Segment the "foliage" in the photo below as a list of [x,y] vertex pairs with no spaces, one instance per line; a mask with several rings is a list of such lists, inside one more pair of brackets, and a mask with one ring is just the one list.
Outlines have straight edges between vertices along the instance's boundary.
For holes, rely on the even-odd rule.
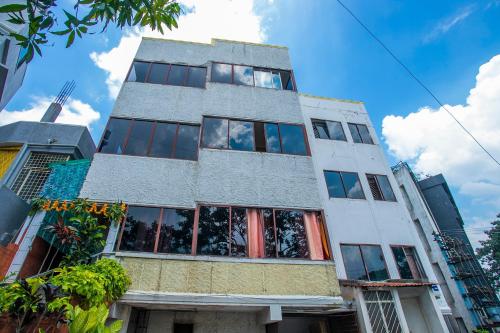
[[[102,27],[101,32],[105,32],[110,24],[122,29],[127,26],[148,26],[153,30],[157,30],[163,34],[163,24],[170,30],[177,27],[177,20],[182,10],[177,0],[73,0],[74,5],[71,12],[57,6],[56,0],[27,0],[25,4],[8,4],[0,7],[0,13],[9,13],[9,23],[20,25],[28,25],[27,36],[11,32],[10,36],[15,38],[20,46],[26,49],[26,53],[20,60],[18,65],[31,62],[36,52],[40,57],[42,53],[40,47],[48,43],[50,34],[62,36],[67,36],[66,47],[70,47],[74,42],[76,35],[81,39],[84,34],[93,33],[88,29],[98,25]],[[64,25],[58,29],[57,14],[64,16]]]
[[488,231],[484,232],[487,234],[488,238],[484,241],[480,241],[481,247],[477,250],[477,254],[478,258],[482,265],[487,275],[491,281],[496,292],[500,292],[500,214],[498,214],[496,220],[492,222],[493,227]]
[[108,301],[114,301],[118,299],[125,293],[129,286],[131,282],[123,267],[116,261],[111,259],[104,258],[97,261],[91,268],[94,272],[99,274],[104,277],[104,288],[106,291],[106,297]]
[[68,319],[70,320],[69,329],[69,333],[115,333],[119,332],[122,326],[122,321],[118,320],[107,326],[105,324],[109,312],[107,307],[102,303],[99,307],[92,307],[88,310],[84,310],[77,306],[75,307],[69,307],[68,312]]

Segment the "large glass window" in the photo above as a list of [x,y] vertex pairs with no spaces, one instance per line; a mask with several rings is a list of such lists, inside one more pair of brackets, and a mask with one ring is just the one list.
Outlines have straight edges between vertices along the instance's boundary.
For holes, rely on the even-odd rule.
[[253,86],[254,84],[254,78],[253,76],[254,72],[252,67],[236,65],[234,65],[234,74],[233,83],[236,84]]
[[281,145],[280,140],[279,129],[277,124],[270,123],[266,123],[264,127],[265,128],[265,132],[266,146],[267,152],[274,153],[281,153]]
[[114,154],[122,154],[124,149],[125,140],[128,134],[131,123],[131,121],[126,119],[110,118],[106,129],[104,132],[99,149],[99,152]]
[[191,254],[192,238],[194,219],[194,210],[170,209],[163,209],[162,216],[162,223],[160,228],[160,232],[158,248],[158,252],[182,254]]
[[284,210],[276,210],[275,212],[278,253],[278,257],[295,258],[307,258],[309,254],[304,223],[304,216],[302,211]]
[[215,207],[201,206],[199,213],[198,231],[197,240],[197,255],[220,255],[224,256],[229,254],[229,245],[228,243],[229,239],[228,235],[229,229],[229,207]]
[[336,121],[312,120],[313,130],[316,139],[317,138],[335,140],[346,141],[345,133],[344,132],[341,123]]
[[127,81],[138,82],[145,82],[146,78],[148,74],[149,66],[150,64],[146,62],[134,61],[130,70]]
[[199,131],[199,126],[148,121],[111,118],[102,140],[99,151],[105,153],[172,158],[195,160],[197,159],[197,155]]
[[213,63],[212,66],[211,81],[215,82],[224,83],[232,83],[232,65],[228,64]]
[[385,262],[381,247],[377,245],[341,245],[341,250],[345,268],[348,279],[357,280],[365,280],[376,281],[385,280],[389,278],[385,263]]
[[387,176],[383,175],[377,175],[367,174],[367,180],[369,184],[374,200],[389,201],[396,201],[396,198],[393,192],[389,181]]
[[127,213],[127,215],[122,232],[121,240],[119,249],[122,251],[154,252],[156,235],[160,216],[160,208],[141,207],[129,206]]
[[371,137],[368,129],[366,125],[362,124],[347,123],[352,136],[354,142],[357,143],[373,144],[373,141]]
[[172,85],[179,85],[177,86],[185,85],[185,80],[186,82],[188,68],[187,66],[179,65],[171,65],[167,81],[167,84]]
[[231,256],[244,257],[247,255],[247,231],[248,227],[247,214],[247,209],[234,207],[231,210]]
[[230,120],[229,125],[229,147],[230,149],[250,151],[254,151],[254,127],[252,122],[242,121],[236,121]]
[[228,148],[228,119],[210,118],[204,118],[203,124],[202,137],[202,141],[203,147],[212,148]]
[[126,143],[124,154],[131,155],[142,156],[146,156],[147,154],[154,122],[146,121],[134,121],[132,124],[132,128],[128,137]]
[[307,151],[304,134],[303,127],[298,125],[283,124],[279,124],[280,133],[283,153],[298,155],[307,155]]
[[361,199],[365,199],[364,193],[362,189],[360,181],[357,173],[350,172],[328,171],[324,171],[325,179],[327,186],[328,191],[330,198],[342,198]]
[[281,89],[281,80],[280,75],[278,71],[275,71],[263,69],[256,69],[255,72],[255,85],[258,87],[268,88]]
[[187,86],[194,87],[203,88],[205,87],[206,75],[207,69],[203,67],[190,67],[189,70],[188,79],[186,83]]
[[165,84],[169,70],[170,66],[171,65],[159,63],[152,63],[151,66],[150,72],[148,77],[147,82],[151,83],[160,84]]
[[414,247],[406,246],[393,246],[392,249],[396,262],[401,279],[424,279],[425,275],[424,271]]

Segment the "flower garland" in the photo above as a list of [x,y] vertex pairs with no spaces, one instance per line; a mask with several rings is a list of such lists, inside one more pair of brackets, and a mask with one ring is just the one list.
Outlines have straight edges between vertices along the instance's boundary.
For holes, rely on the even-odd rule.
[[[41,207],[41,210],[48,211],[57,211],[57,212],[73,210],[76,206],[74,202],[65,200],[62,201],[46,199]],[[105,202],[99,209],[99,203],[94,202],[88,206],[84,208],[87,213],[93,213],[97,215],[102,215],[108,218],[109,205]],[[126,211],[127,207],[125,203],[121,203],[120,208],[123,213]]]

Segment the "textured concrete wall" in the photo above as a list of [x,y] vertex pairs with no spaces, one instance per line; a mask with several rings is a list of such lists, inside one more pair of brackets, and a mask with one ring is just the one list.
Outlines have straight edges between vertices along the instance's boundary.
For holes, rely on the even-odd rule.
[[330,264],[286,264],[282,263],[270,264],[266,263],[220,262],[142,258],[122,257],[121,262],[131,277],[132,281],[129,291],[184,293],[191,293],[235,295],[241,294],[254,295],[303,295],[326,296],[339,296],[340,292],[334,265]]
[[258,322],[257,313],[233,312],[185,312],[163,311],[151,311],[148,324],[148,333],[173,333],[174,323],[188,323],[193,324],[194,333],[262,333],[266,332],[264,325]]

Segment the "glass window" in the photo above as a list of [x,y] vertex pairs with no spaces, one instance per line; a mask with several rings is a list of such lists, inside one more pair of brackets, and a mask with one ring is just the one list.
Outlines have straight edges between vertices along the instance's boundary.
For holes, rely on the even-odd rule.
[[329,132],[328,127],[325,121],[319,120],[312,120],[313,130],[315,138],[326,139],[330,139],[330,135]]
[[266,151],[272,153],[280,153],[281,151],[281,147],[279,133],[278,125],[276,124],[269,123],[265,123],[264,127],[265,131],[266,145]]
[[160,214],[160,208],[140,207],[129,206],[128,208],[126,220],[124,224],[120,245],[120,251],[131,251],[152,252],[154,251],[154,247]]
[[346,272],[347,278],[353,280],[367,280],[367,276],[360,249],[358,245],[341,245],[342,259],[343,257],[344,265]]
[[254,122],[254,126],[255,144],[255,150],[259,152],[266,152],[266,139],[264,127],[264,123],[260,122]]
[[231,210],[231,256],[245,257],[247,252],[247,213],[245,208],[239,208],[233,207]]
[[203,125],[203,132],[202,139],[203,147],[214,148],[228,148],[228,119],[208,118],[204,118]]
[[186,81],[186,86],[203,88],[205,87],[206,75],[207,69],[204,67],[190,67],[189,69],[189,73],[187,83]]
[[357,126],[362,142],[366,144],[373,144],[373,142],[368,130],[367,126],[362,124],[358,124]]
[[292,77],[291,72],[287,71],[280,71],[281,81],[282,85],[282,89],[287,90],[294,90],[293,80]]
[[246,66],[234,65],[233,69],[234,73],[233,83],[236,84],[253,86],[254,84],[253,69],[254,68]]
[[124,154],[140,156],[146,156],[151,136],[151,133],[154,123],[149,121],[137,121],[137,120],[133,122],[129,137],[128,136]]
[[149,154],[149,156],[158,157],[171,157],[172,155],[174,139],[176,134],[177,124],[165,123],[157,123],[154,131],[154,135]]
[[177,137],[174,157],[179,159],[196,160],[197,158],[198,145],[199,133],[199,126],[189,125],[179,125],[178,133]]
[[420,279],[425,278],[425,275],[417,254],[414,247],[402,246],[397,247],[392,247],[392,249],[401,279]]
[[329,133],[329,138],[333,140],[335,140],[346,141],[346,137],[341,123],[336,121],[327,121],[326,123],[328,127]]
[[362,245],[361,249],[367,272],[370,281],[376,281],[385,280],[389,278],[386,268],[383,253],[381,247],[376,245]]
[[99,152],[105,153],[118,154],[122,154],[124,147],[125,139],[128,134],[130,126],[133,121],[126,119],[110,118],[109,122],[103,136],[102,141],[99,148]]
[[157,63],[153,63],[151,64],[151,68],[147,81],[150,83],[161,84],[165,84],[170,65],[166,64]]
[[193,231],[194,217],[194,210],[170,209],[163,209],[162,216],[162,223],[160,228],[160,232],[158,248],[158,252],[182,254],[191,254],[192,235]]
[[260,87],[268,88],[281,89],[282,88],[280,75],[278,72],[264,69],[256,69],[255,71],[254,69],[255,82],[255,86]]
[[180,85],[178,86],[184,85],[186,79],[188,67],[187,66],[177,65],[171,65],[171,68],[169,72],[168,77],[167,84],[172,85]]
[[299,155],[307,155],[307,151],[304,134],[303,128],[299,125],[279,124],[279,128],[280,132],[283,153]]
[[252,122],[239,121],[229,120],[229,148],[231,149],[249,151],[254,151],[254,127]]
[[228,244],[229,236],[229,207],[215,207],[201,206],[199,212],[198,234],[197,243],[197,255],[220,255],[224,256],[229,254],[229,248]]
[[145,82],[146,77],[148,73],[149,65],[149,63],[137,61],[134,61],[130,70],[127,81],[138,82]]
[[275,210],[276,228],[278,248],[278,257],[295,258],[307,258],[309,255],[307,240],[304,223],[303,212],[301,211],[287,210]]
[[367,174],[367,178],[374,200],[389,201],[396,201],[396,199],[388,179],[386,175],[375,175]]
[[348,123],[348,126],[351,133],[352,138],[354,143],[362,143],[362,141],[356,125],[351,123]]
[[346,172],[342,172],[341,175],[342,175],[342,179],[346,193],[346,197],[353,199],[365,199],[365,198],[361,185],[359,178],[357,173]]
[[265,253],[265,257],[276,257],[277,253],[276,252],[276,243],[275,230],[273,213],[273,209],[262,209],[262,215],[264,223],[264,231]]
[[232,65],[227,64],[213,63],[212,66],[211,81],[215,82],[226,83],[232,83]]
[[330,198],[346,198],[346,194],[343,186],[341,177],[340,172],[330,171],[324,171],[325,179],[326,182],[329,195]]

